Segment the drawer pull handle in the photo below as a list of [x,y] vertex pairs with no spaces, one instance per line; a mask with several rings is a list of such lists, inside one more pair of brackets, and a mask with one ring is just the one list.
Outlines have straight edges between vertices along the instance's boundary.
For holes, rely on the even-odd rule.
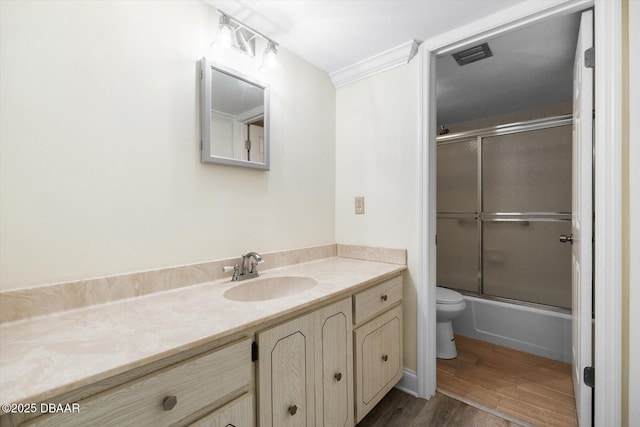
[[173,409],[176,406],[177,402],[177,397],[175,396],[169,396],[164,398],[162,404],[163,408],[165,411],[169,411]]
[[388,355],[383,355],[382,358],[383,361],[386,362],[388,361]]
[[334,377],[338,382],[341,381],[342,376],[343,375],[339,372],[335,374]]
[[291,405],[290,407],[289,405],[288,411],[292,417],[294,415],[297,413],[297,409],[298,409],[296,405]]
[[385,293],[384,295],[381,296],[381,300],[383,301],[387,301],[388,297]]

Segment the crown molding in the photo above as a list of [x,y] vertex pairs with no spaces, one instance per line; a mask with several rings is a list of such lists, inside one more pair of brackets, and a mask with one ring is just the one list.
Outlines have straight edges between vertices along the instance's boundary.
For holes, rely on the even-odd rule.
[[335,87],[338,88],[357,81],[396,67],[407,64],[416,53],[421,42],[415,40],[411,40],[407,42],[346,67],[331,73],[330,77]]

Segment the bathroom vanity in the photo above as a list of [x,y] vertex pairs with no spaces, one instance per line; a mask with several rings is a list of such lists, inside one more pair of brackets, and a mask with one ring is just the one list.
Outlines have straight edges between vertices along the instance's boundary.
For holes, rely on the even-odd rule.
[[[13,374],[1,379],[3,400],[33,404],[34,411],[3,411],[1,426],[169,425],[218,426],[351,426],[360,421],[402,377],[402,273],[406,265],[333,257],[266,271],[259,278],[237,283],[224,279],[95,306],[0,325],[2,345],[18,346],[8,354],[3,350],[1,374],[22,370],[22,380]],[[258,283],[269,287],[283,277],[295,286],[296,277],[316,282],[286,296],[275,297],[271,294],[239,293],[232,288]],[[42,403],[77,404],[79,411],[42,411]]]

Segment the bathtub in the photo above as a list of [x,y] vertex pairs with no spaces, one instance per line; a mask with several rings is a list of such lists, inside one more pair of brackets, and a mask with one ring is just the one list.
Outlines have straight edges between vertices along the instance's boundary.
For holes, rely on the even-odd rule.
[[571,362],[571,332],[572,328],[571,315],[554,311],[464,295],[466,303],[466,308],[453,322],[454,333],[514,349],[569,363]]

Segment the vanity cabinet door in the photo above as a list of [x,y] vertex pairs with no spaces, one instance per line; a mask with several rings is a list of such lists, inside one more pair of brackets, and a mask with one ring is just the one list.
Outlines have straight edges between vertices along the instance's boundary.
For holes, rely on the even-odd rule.
[[295,319],[257,334],[257,340],[259,347],[258,372],[258,407],[260,427],[314,426],[315,418],[314,393],[314,313]]
[[316,312],[315,354],[316,358],[316,425],[326,427],[353,426],[353,381],[352,368],[353,364],[352,337],[352,310],[351,299],[350,297]]
[[356,366],[356,422],[360,421],[402,377],[403,373],[402,346],[402,306],[399,305],[367,323],[355,330],[354,339]]

